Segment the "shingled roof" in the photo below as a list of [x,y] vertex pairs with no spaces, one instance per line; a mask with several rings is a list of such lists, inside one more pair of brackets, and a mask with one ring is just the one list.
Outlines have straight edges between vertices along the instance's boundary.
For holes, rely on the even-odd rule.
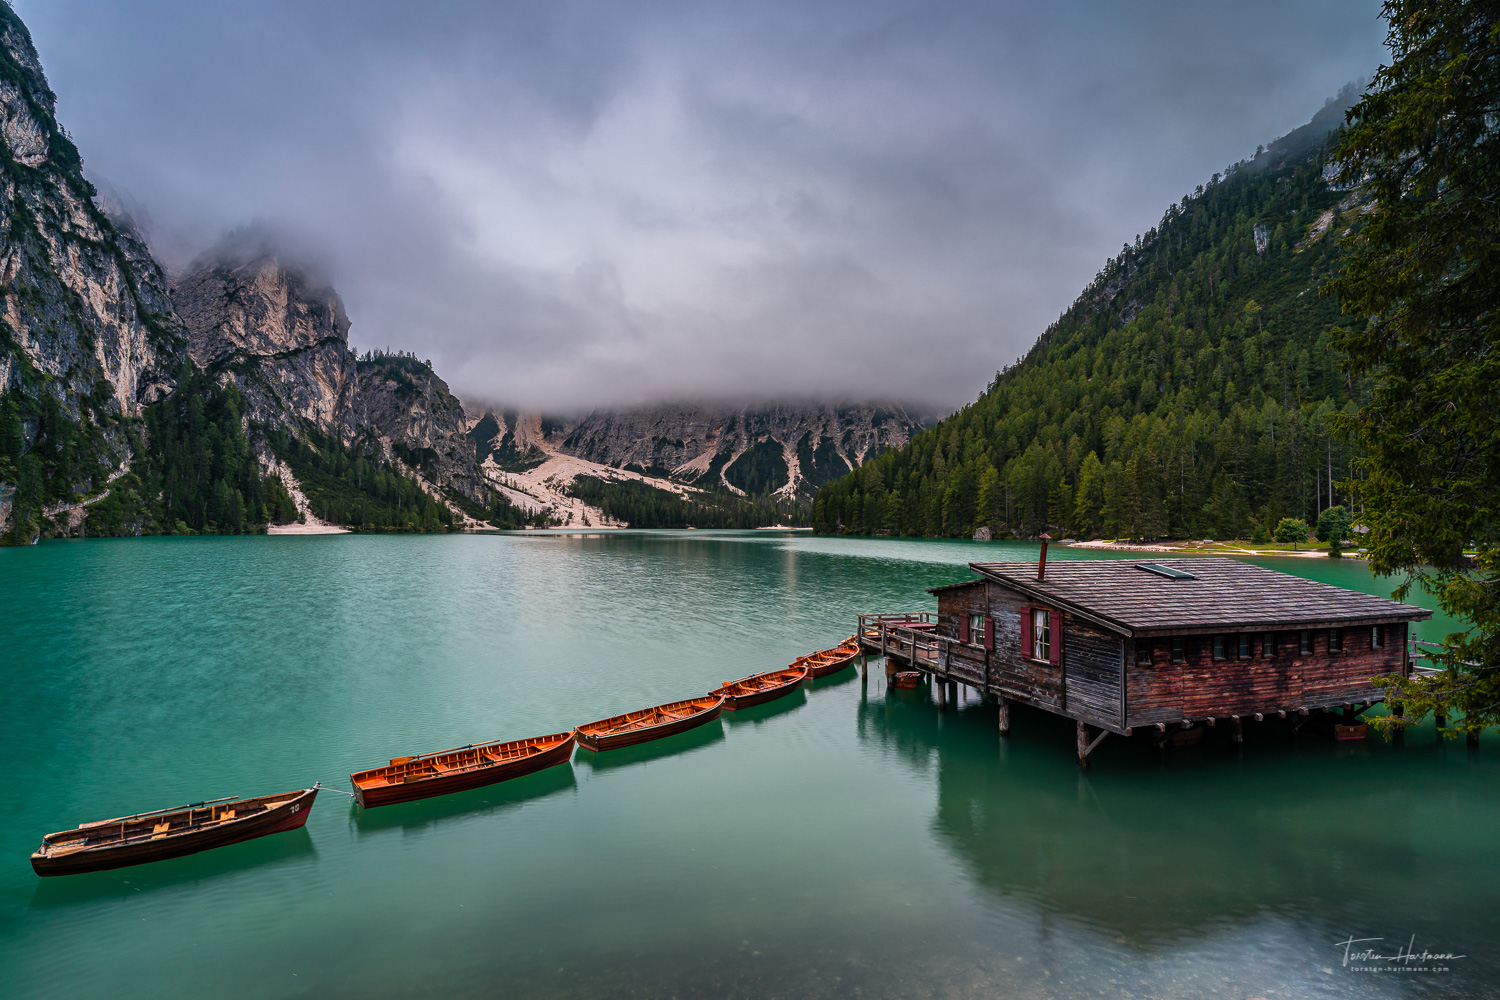
[[[1067,609],[1128,635],[1293,628],[1402,622],[1431,618],[1427,610],[1227,558],[1197,557],[1177,559],[1131,560],[1055,560],[1047,564],[1044,581],[1038,581],[1036,562],[970,563],[970,568],[981,576],[1038,600]],[[1176,579],[1142,567],[1149,564],[1188,574],[1192,578]]]

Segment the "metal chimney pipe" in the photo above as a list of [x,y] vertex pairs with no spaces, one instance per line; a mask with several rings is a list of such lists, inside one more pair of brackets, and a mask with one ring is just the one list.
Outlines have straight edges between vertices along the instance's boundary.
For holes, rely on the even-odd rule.
[[1046,562],[1048,543],[1051,537],[1049,533],[1044,533],[1039,536],[1041,541],[1041,548],[1037,576],[1037,581],[1043,581],[1045,577]]

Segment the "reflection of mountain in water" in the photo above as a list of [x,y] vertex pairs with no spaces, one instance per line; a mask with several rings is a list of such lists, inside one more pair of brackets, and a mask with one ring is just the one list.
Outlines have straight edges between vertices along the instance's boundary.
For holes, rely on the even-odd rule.
[[[1072,762],[1072,722],[1032,711],[1014,712],[1012,735],[1002,746],[992,704],[941,713],[916,692],[893,692],[860,705],[858,733],[929,773],[935,763],[939,794],[932,829],[977,884],[999,898],[1023,898],[1139,944],[1162,944],[1271,917],[1309,923],[1309,945],[1352,930],[1443,938],[1441,948],[1470,954],[1469,977],[1481,962],[1500,967],[1487,941],[1498,924],[1471,883],[1500,864],[1500,805],[1483,793],[1494,786],[1500,762],[1450,746],[1366,744],[1355,748],[1307,738],[1295,743],[1269,726],[1249,731],[1243,755],[1235,755],[1226,739],[1158,760],[1143,741],[1115,743],[1088,775]],[[1473,940],[1453,941],[1453,927],[1462,925]]]

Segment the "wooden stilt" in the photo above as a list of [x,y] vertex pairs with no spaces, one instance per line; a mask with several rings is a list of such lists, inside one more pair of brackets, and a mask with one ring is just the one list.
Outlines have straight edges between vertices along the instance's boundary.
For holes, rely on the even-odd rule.
[[1000,736],[1008,736],[1010,729],[1010,701],[1002,695],[998,699],[999,712],[998,713],[998,728]]
[[1233,732],[1233,742],[1236,744],[1243,744],[1244,740],[1244,734],[1243,721],[1239,715],[1232,716]]
[[946,683],[940,679],[934,678],[935,684],[934,684],[937,702],[937,706],[940,711],[946,711]]
[[1090,740],[1088,727],[1080,720],[1077,724],[1077,739],[1078,761],[1080,766],[1087,767],[1089,763],[1089,756],[1098,745],[1109,734],[1109,730],[1102,730]]
[[860,671],[861,679],[865,681],[868,677],[867,658],[863,653],[860,658]]

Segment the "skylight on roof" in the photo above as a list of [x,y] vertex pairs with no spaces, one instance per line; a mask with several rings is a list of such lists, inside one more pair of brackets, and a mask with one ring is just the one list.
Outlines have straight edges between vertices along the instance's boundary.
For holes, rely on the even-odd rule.
[[1197,578],[1190,573],[1156,563],[1136,563],[1136,568],[1174,580],[1191,580]]

